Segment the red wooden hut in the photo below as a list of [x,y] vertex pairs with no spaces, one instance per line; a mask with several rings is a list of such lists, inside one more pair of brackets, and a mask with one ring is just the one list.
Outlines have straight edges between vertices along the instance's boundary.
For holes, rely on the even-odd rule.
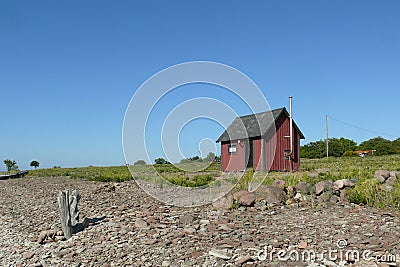
[[285,107],[269,111],[245,116],[237,117],[218,139],[217,142],[221,142],[221,161],[222,171],[241,171],[247,168],[252,167],[257,170],[286,171],[298,171],[300,164],[300,139],[304,139],[304,135],[293,121],[292,126],[292,147],[291,149],[290,124],[290,116]]

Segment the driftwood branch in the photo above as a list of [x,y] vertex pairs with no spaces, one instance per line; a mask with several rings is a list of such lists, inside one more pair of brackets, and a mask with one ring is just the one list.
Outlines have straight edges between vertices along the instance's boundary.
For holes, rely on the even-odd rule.
[[58,198],[58,202],[60,210],[60,214],[62,230],[64,234],[64,236],[68,239],[74,234],[82,230],[89,225],[90,219],[86,218],[84,219],[83,223],[79,223],[79,216],[78,203],[81,197],[77,191],[73,190],[71,194],[69,190],[63,191],[65,192],[60,191]]

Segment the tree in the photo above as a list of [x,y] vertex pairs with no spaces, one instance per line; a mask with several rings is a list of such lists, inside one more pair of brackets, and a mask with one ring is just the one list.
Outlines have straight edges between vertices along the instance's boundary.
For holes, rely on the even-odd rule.
[[326,148],[325,141],[321,140],[318,140],[320,141],[311,142],[301,147],[300,152],[300,156],[304,158],[321,158],[325,156],[326,156]]
[[391,141],[378,136],[378,137],[362,142],[359,146],[360,151],[361,150],[375,150],[377,151],[373,153],[376,155],[384,155],[395,154],[396,152],[395,145]]
[[181,160],[180,163],[190,163],[195,161],[197,162],[201,162],[204,160],[198,156],[194,156],[192,157],[186,158]]
[[342,138],[339,139],[339,143],[340,142],[342,147],[344,151],[355,151],[357,146],[357,143],[355,141],[348,139],[342,137]]
[[13,170],[18,170],[18,168],[17,164],[15,160],[13,160],[7,159],[3,161],[7,168],[8,172],[9,172]]
[[331,138],[330,140],[329,138],[329,156],[338,157],[342,156],[344,154],[345,150],[344,151],[341,141],[340,143],[340,139],[335,138]]
[[146,162],[143,160],[138,160],[133,164],[137,166],[140,165],[146,165]]
[[159,158],[155,159],[155,164],[167,164],[167,161],[163,158]]
[[199,156],[195,156],[188,159],[191,161],[199,161],[200,159],[200,157]]
[[205,159],[210,162],[210,161],[214,161],[216,156],[215,155],[213,152],[209,152],[206,158]]
[[355,151],[345,151],[343,155],[343,157],[353,157],[358,156],[353,152]]
[[392,141],[392,145],[394,150],[396,154],[400,154],[400,138],[395,139],[397,140]]
[[38,166],[39,168],[40,163],[38,161],[34,160],[32,162],[31,160],[30,166],[35,168],[35,170]]
[[[348,139],[341,137],[343,138],[329,138],[329,156],[337,157],[341,157],[347,151],[354,151],[356,147],[356,143],[352,140]],[[301,147],[300,151],[301,157],[306,158],[321,158],[326,156],[326,143],[323,139],[315,142],[311,142]]]

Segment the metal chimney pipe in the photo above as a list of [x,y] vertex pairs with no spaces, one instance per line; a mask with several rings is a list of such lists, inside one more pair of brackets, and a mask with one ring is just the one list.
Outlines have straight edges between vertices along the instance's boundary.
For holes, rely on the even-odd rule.
[[292,106],[292,99],[293,97],[291,96],[289,97],[290,101],[290,144],[291,158],[293,154],[293,123]]

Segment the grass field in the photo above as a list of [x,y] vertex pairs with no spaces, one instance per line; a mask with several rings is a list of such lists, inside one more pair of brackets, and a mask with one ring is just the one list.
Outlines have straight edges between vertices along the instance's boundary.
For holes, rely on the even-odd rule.
[[[301,159],[301,170],[298,172],[273,172],[265,174],[263,184],[272,184],[273,180],[280,179],[285,180],[287,185],[294,185],[301,181],[315,184],[320,181],[325,180],[353,179],[357,181],[356,186],[350,191],[350,198],[352,202],[359,203],[382,208],[386,207],[400,209],[400,182],[398,181],[392,192],[382,191],[376,181],[372,179],[375,171],[381,169],[392,171],[400,171],[400,155],[391,155],[393,156],[352,157],[313,159]],[[179,166],[179,168],[169,164],[161,165],[133,166],[128,167],[124,166],[102,167],[64,168],[39,169],[30,171],[29,176],[48,176],[52,177],[63,176],[68,176],[72,178],[83,179],[106,182],[112,181],[116,182],[120,182],[133,179],[141,179],[152,180],[156,183],[160,181],[154,177],[157,171],[162,177],[171,182],[178,185],[191,187],[202,186],[216,180],[221,174],[219,163],[213,163],[206,168],[203,166]],[[248,188],[248,182],[251,180],[254,170],[249,169],[238,182],[235,189],[244,189]],[[202,171],[193,172],[191,168],[198,170]],[[131,170],[133,178],[129,170]]]
[[[160,174],[166,179],[183,186],[200,186],[208,183],[221,173],[219,163],[212,163],[208,166],[196,163],[189,166],[186,164],[176,167],[171,164],[136,166],[121,166],[99,167],[92,166],[77,168],[55,168],[31,170],[29,173],[30,176],[45,177],[53,177],[68,176],[72,178],[84,179],[103,182],[120,182],[134,179],[144,176],[152,175],[156,172]],[[189,169],[196,169],[196,172],[186,171]]]

